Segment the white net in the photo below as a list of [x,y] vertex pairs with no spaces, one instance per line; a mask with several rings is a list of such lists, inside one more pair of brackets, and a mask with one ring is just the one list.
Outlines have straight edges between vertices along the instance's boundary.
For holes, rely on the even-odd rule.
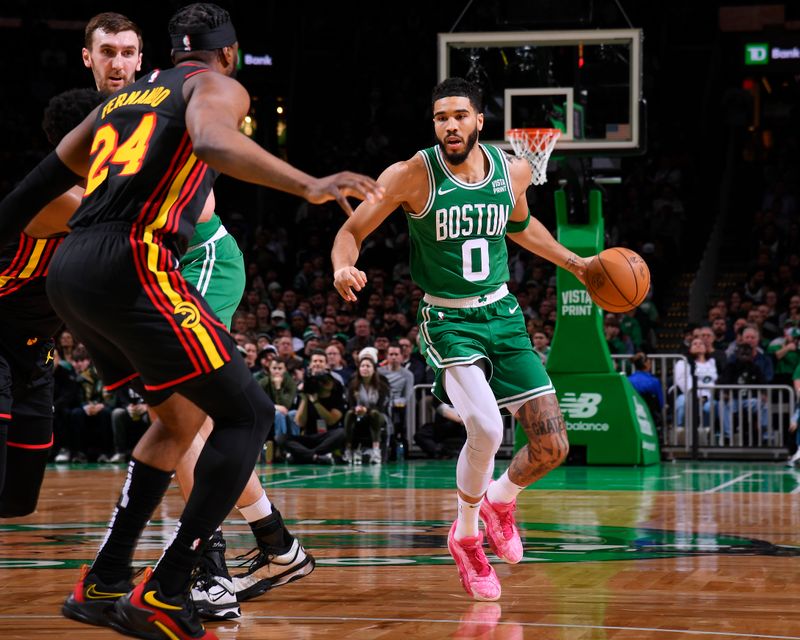
[[529,128],[525,129],[511,129],[507,131],[507,137],[516,155],[527,160],[531,167],[532,173],[531,184],[542,185],[547,181],[546,172],[549,158],[561,133],[558,129],[543,128],[537,129]]

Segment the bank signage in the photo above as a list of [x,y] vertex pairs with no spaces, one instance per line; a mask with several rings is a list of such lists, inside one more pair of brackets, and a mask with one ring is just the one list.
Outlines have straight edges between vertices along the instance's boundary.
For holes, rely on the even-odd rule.
[[777,65],[784,66],[788,63],[795,65],[800,64],[800,42],[796,43],[789,42],[784,44],[759,42],[760,43],[744,43],[744,62],[745,66],[758,66]]

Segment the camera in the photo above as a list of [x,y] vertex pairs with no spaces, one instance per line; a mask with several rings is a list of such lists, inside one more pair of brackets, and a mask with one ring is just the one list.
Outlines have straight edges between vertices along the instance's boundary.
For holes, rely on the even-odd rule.
[[737,357],[751,359],[754,355],[752,346],[748,344],[741,344],[736,347],[736,353]]
[[318,394],[322,386],[328,381],[332,379],[332,376],[328,373],[322,373],[318,374],[312,375],[306,377],[303,384],[303,392],[307,394]]

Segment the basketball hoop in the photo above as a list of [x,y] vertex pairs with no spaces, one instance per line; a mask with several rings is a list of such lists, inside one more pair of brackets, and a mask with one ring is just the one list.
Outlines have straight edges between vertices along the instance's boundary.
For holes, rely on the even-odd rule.
[[507,130],[506,135],[517,157],[525,158],[530,165],[532,173],[531,184],[541,185],[546,182],[546,171],[549,158],[561,133],[560,129],[548,128],[514,128]]

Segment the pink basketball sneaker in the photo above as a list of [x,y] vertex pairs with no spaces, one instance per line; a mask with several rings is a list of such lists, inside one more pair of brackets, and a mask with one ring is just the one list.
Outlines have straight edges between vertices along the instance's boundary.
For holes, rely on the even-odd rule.
[[466,592],[476,600],[483,601],[493,601],[499,599],[501,592],[501,586],[495,571],[489,563],[482,548],[483,534],[479,532],[478,536],[464,538],[457,541],[454,537],[457,521],[452,524],[448,537],[448,548],[456,563],[462,584]]
[[518,529],[515,522],[514,513],[516,509],[516,500],[507,504],[491,503],[486,494],[480,508],[480,516],[485,526],[490,547],[496,555],[507,563],[516,564],[523,558],[523,548]]

